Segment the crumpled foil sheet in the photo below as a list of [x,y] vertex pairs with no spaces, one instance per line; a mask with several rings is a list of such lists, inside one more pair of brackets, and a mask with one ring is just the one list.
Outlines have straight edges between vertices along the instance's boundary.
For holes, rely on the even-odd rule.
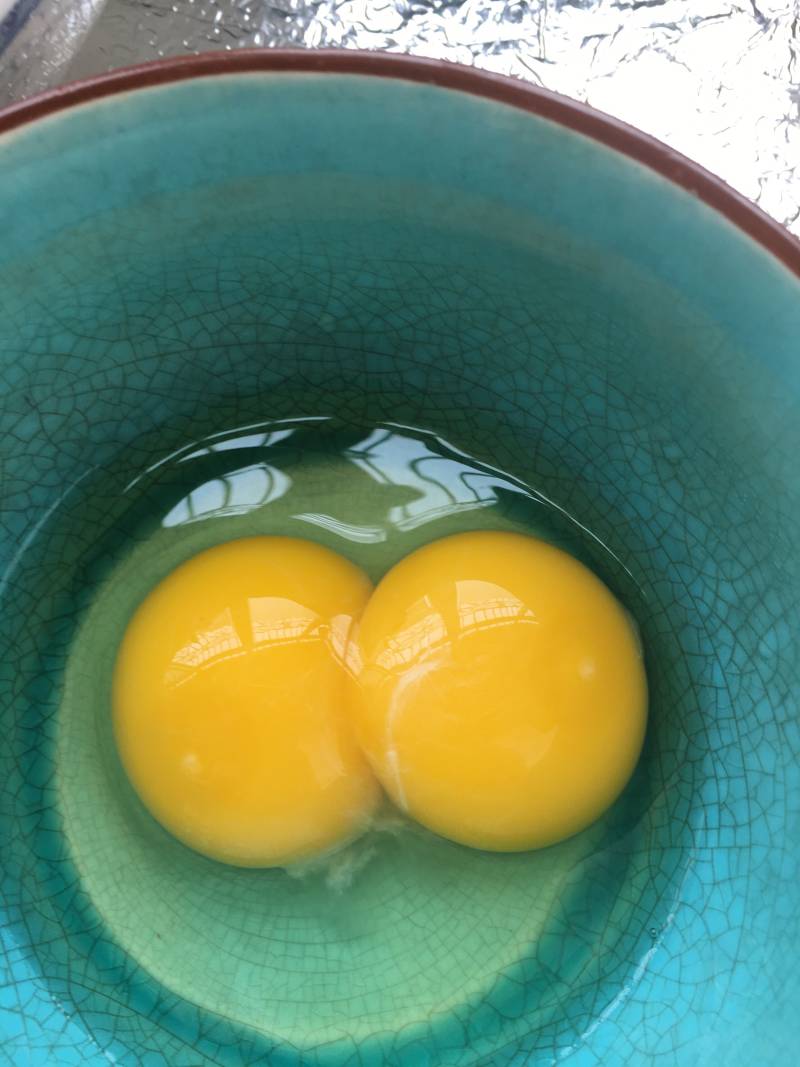
[[471,0],[115,0],[40,0],[38,8],[0,57],[0,103],[88,74],[171,54],[246,47],[337,47],[402,52],[464,63],[525,79],[596,106],[650,133],[711,169],[800,236],[800,0]]

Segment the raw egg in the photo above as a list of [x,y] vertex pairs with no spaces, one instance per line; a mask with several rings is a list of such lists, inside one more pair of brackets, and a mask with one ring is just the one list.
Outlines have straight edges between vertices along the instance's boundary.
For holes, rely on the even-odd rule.
[[153,816],[185,844],[210,857],[240,866],[279,866],[327,851],[357,834],[367,822],[381,792],[354,739],[345,709],[344,651],[353,619],[361,613],[372,589],[369,580],[357,566],[315,543],[284,537],[255,537],[228,542],[203,552],[182,564],[150,592],[130,621],[119,650],[113,681],[113,724],[120,757],[132,785]]
[[625,787],[640,754],[646,726],[647,688],[640,642],[627,614],[602,581],[572,556],[536,538],[505,532],[471,532],[448,537],[417,550],[397,564],[379,583],[354,631],[348,655],[352,674],[351,705],[357,736],[375,772],[395,804],[424,826],[454,841],[484,850],[515,851],[545,846],[576,833],[598,818]]

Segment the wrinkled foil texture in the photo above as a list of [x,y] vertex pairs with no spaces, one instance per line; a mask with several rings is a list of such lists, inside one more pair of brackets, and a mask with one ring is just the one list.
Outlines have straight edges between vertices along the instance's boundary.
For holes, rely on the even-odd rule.
[[247,47],[332,47],[402,52],[454,61],[518,77],[593,105],[647,131],[712,170],[800,236],[800,0],[533,0],[526,2],[487,0],[236,0],[43,0],[0,58],[0,103],[19,98],[61,82],[165,55]]

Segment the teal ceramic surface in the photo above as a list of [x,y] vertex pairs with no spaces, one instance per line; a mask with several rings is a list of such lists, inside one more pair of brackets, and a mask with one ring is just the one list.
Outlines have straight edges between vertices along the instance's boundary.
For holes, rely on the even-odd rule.
[[[0,1061],[13,1067],[122,1064],[132,1067],[438,1067],[641,1067],[790,1067],[798,1057],[800,918],[800,552],[800,253],[792,240],[706,175],[641,136],[546,94],[454,68],[370,57],[261,56],[172,63],[93,83],[0,116],[0,753]],[[338,547],[377,575],[417,543],[468,526],[530,529],[568,546],[598,570],[639,621],[653,694],[643,761],[622,799],[594,827],[559,847],[519,856],[492,856],[388,826],[323,871],[244,871],[212,863],[178,844],[144,812],[125,781],[110,738],[108,686],[116,645],[131,612],[155,581],[199,547],[252,532],[295,532]]]

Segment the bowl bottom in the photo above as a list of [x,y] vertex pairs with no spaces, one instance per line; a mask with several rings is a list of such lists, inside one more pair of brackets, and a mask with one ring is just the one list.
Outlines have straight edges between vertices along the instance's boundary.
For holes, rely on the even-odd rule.
[[[48,543],[64,545],[79,606],[74,625],[65,627],[59,597],[43,602],[54,670],[43,702],[57,725],[52,746],[36,755],[38,775],[52,761],[57,802],[36,832],[43,879],[57,885],[72,954],[88,961],[86,985],[98,982],[97,972],[124,975],[126,1004],[145,1015],[158,1004],[161,1024],[195,1043],[198,1028],[297,1051],[327,1047],[335,1062],[355,1043],[378,1054],[389,1033],[392,1048],[470,1048],[473,1062],[539,1025],[563,1026],[581,1003],[591,1011],[599,988],[623,989],[632,962],[651,950],[665,917],[658,890],[670,877],[651,825],[660,777],[651,753],[619,802],[589,830],[553,848],[514,855],[483,853],[450,843],[390,815],[374,830],[325,862],[291,870],[244,870],[215,863],[180,845],[146,813],[128,784],[114,750],[108,698],[115,651],[129,617],[148,589],[183,560],[213,543],[264,532],[308,537],[341,551],[376,578],[415,546],[460,529],[518,529],[549,538],[594,567],[636,615],[644,610],[629,574],[598,540],[528,486],[423,432],[396,427],[350,427],[322,419],[262,424],[191,436],[183,447],[131,474],[131,452],[82,485],[52,519]],[[75,997],[75,972],[66,964],[51,979],[60,997]]]

